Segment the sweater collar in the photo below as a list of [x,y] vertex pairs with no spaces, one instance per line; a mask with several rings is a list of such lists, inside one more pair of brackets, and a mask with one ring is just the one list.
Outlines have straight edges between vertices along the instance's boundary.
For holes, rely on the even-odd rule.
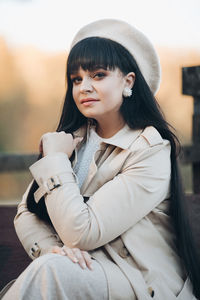
[[[138,129],[140,130],[131,129],[127,124],[113,136],[110,138],[106,139],[102,138],[102,142],[100,144],[100,149],[104,150],[103,149],[108,145],[111,145],[116,146],[122,149],[128,149],[131,145],[142,132],[144,130]],[[74,136],[79,137],[84,137],[84,138],[81,143],[80,143],[78,148],[86,141],[89,136],[89,130],[91,127],[91,125],[89,126],[84,125],[84,126],[80,128],[76,131],[74,132]]]

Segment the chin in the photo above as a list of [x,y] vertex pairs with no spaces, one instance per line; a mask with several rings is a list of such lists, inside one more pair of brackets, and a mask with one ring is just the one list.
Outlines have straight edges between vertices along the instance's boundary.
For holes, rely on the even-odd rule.
[[96,119],[97,115],[95,114],[90,113],[88,112],[89,113],[84,112],[80,112],[87,118],[91,118]]

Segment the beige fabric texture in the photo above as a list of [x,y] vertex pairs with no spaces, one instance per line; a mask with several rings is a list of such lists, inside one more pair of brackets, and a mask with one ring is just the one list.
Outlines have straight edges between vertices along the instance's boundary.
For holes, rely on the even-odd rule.
[[[40,187],[51,177],[66,173],[70,183],[66,183],[50,192],[44,197],[47,209],[55,229],[44,223],[27,210],[26,204],[27,190],[19,206],[14,222],[18,236],[28,254],[34,259],[31,249],[36,241],[41,249],[40,256],[49,252],[52,246],[64,243],[70,247],[77,247],[89,251],[94,258],[102,265],[107,278],[109,290],[109,299],[123,299],[124,291],[116,293],[116,286],[120,286],[122,277],[116,270],[116,266],[127,279],[127,294],[131,285],[133,299],[145,300],[152,299],[152,292],[155,300],[172,299],[184,300],[195,299],[191,291],[191,286],[183,271],[174,244],[174,236],[170,218],[168,215],[169,201],[170,167],[170,142],[163,139],[154,127],[148,127],[144,130],[132,130],[126,125],[119,136],[110,139],[109,144],[102,142],[94,155],[87,177],[80,190],[74,176],[71,164],[67,156],[63,153],[48,155],[38,161],[31,166],[30,171]],[[84,136],[83,144],[87,136],[85,127],[75,132],[75,136]],[[89,197],[88,201],[84,204],[83,197]],[[72,166],[76,165],[76,154]]]
[[93,269],[91,272],[89,269],[83,270],[78,264],[74,264],[68,257],[55,254],[47,254],[33,261],[19,277],[3,298],[3,300],[29,300],[33,299],[42,300],[53,300],[57,299],[62,300],[108,300],[108,291],[106,278],[101,266],[95,260],[93,263]]

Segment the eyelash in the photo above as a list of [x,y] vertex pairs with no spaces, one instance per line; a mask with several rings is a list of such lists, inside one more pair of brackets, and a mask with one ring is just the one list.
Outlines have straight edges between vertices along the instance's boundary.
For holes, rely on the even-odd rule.
[[100,75],[100,79],[101,78],[105,76],[105,73],[101,72],[99,72],[95,74],[94,77],[97,75]]
[[[106,74],[102,72],[100,72],[96,73],[93,77],[94,78],[98,75],[99,76],[101,76],[97,78],[102,78],[106,76]],[[76,77],[71,79],[72,83],[78,83],[76,81],[81,79],[81,77]]]

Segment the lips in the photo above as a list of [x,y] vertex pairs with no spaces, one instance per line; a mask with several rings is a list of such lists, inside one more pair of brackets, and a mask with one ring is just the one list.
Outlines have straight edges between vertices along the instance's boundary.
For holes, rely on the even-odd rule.
[[87,98],[85,99],[81,99],[80,103],[82,104],[85,103],[90,103],[100,101],[94,98]]

